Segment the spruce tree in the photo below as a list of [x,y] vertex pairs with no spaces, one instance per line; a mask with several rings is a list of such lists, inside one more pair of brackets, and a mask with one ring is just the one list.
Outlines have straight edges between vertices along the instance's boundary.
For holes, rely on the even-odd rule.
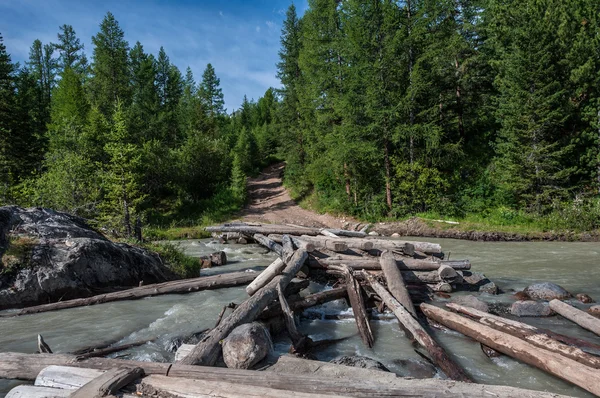
[[9,189],[14,180],[14,174],[16,170],[15,157],[16,153],[13,149],[13,138],[16,134],[15,130],[15,101],[14,66],[4,44],[3,38],[0,34],[0,203],[7,203],[9,199]]
[[100,31],[91,39],[94,45],[92,69],[92,77],[90,81],[90,86],[93,102],[102,112],[105,116],[110,117],[117,102],[121,101],[124,106],[128,106],[130,102],[130,78],[128,62],[128,55],[129,47],[124,38],[124,33],[112,13],[108,12],[100,25]]
[[59,27],[60,31],[58,34],[58,43],[53,43],[54,48],[59,51],[59,67],[62,72],[69,68],[74,70],[82,75],[86,75],[87,63],[87,59],[85,53],[83,52],[84,46],[80,41],[71,25],[65,24]]
[[202,80],[199,87],[199,94],[210,118],[213,119],[225,114],[226,110],[224,108],[224,98],[220,84],[220,80],[217,76],[215,70],[211,64],[209,63],[203,73]]

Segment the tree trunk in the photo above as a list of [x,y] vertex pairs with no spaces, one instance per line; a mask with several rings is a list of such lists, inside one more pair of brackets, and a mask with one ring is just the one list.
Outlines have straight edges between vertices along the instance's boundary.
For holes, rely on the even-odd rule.
[[98,295],[87,298],[76,299],[41,305],[25,308],[15,312],[4,313],[0,314],[0,317],[10,317],[58,310],[77,307],[100,304],[110,302],[124,300],[133,300],[151,296],[155,296],[167,294],[181,294],[195,292],[203,290],[231,287],[249,283],[255,278],[255,274],[251,272],[235,272],[203,277],[166,282],[158,284],[152,284],[116,292]]
[[582,327],[600,336],[600,319],[597,318],[585,312],[571,306],[559,300],[555,299],[550,301],[550,308],[559,314]]
[[545,371],[555,376],[572,383],[596,395],[600,395],[600,371],[586,366],[573,360],[543,349],[511,335],[498,331],[469,319],[434,306],[426,304],[421,304],[421,309],[427,317],[451,329],[459,332],[497,351]]
[[[309,260],[309,266],[316,268],[326,268],[330,265],[335,265],[344,264],[355,269],[360,269],[381,270],[381,265],[377,258],[370,259],[357,256],[340,255],[326,258],[318,258],[311,256]],[[397,267],[403,271],[437,271],[441,264],[447,265],[457,270],[463,270],[470,269],[470,263],[467,261],[447,261],[441,262],[428,260],[424,260],[405,258],[404,260],[396,260]],[[355,257],[356,259],[350,258]]]
[[388,289],[395,299],[412,315],[416,318],[416,312],[410,296],[405,284],[402,274],[399,269],[391,252],[384,251],[381,256],[380,260],[381,268],[383,271],[387,284]]
[[306,261],[307,253],[303,250],[299,248],[294,254],[288,263],[282,274],[275,277],[270,282],[248,299],[241,304],[217,327],[208,332],[196,346],[192,353],[181,361],[182,364],[212,366],[217,360],[221,351],[221,347],[220,342],[229,335],[230,332],[238,326],[242,324],[253,322],[264,309],[273,301],[277,298],[277,287],[280,283],[284,289]]
[[107,372],[89,382],[70,395],[70,398],[100,398],[110,396],[134,381],[144,376],[144,372],[142,368],[137,367],[135,368],[116,368],[108,370]]
[[[347,292],[345,287],[340,287],[329,290],[326,290],[321,292],[312,294],[295,300],[290,300],[289,304],[291,309],[294,311],[299,311],[328,302],[347,297]],[[279,303],[275,303],[263,311],[258,318],[262,320],[268,319],[274,317],[281,316],[283,312]]]
[[380,284],[369,274],[363,272],[363,274],[373,289],[379,296],[390,310],[392,310],[405,329],[417,343],[427,351],[431,357],[433,363],[441,369],[450,379],[467,382],[471,381],[458,364],[454,363],[448,356],[442,347],[434,340],[414,317]]
[[275,253],[281,258],[283,257],[283,249],[282,245],[279,244],[259,233],[255,233],[253,237],[258,243],[264,246],[270,250],[271,251]]
[[252,281],[246,288],[246,291],[250,297],[259,290],[269,282],[277,275],[281,273],[285,267],[285,263],[279,258],[274,261]]

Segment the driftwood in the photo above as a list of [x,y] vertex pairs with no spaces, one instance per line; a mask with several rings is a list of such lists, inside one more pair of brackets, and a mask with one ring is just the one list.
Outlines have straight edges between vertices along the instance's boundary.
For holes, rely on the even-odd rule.
[[303,350],[307,340],[306,336],[302,335],[297,329],[295,322],[294,315],[292,311],[289,306],[284,294],[282,285],[281,283],[277,286],[277,290],[279,302],[280,305],[285,318],[287,331],[292,343],[294,350],[298,352]]
[[[299,311],[318,305],[328,302],[347,297],[347,292],[345,286],[333,289],[323,291],[309,295],[303,298],[299,298],[295,300],[290,300],[289,304],[292,311]],[[282,310],[279,303],[273,303],[260,314],[258,318],[262,320],[280,316],[282,315]]]
[[452,283],[458,283],[458,282],[462,283],[462,277],[454,268],[450,266],[446,263],[441,263],[439,268],[436,270],[439,276],[442,281]]
[[198,344],[191,354],[182,360],[181,363],[192,365],[198,364],[211,366],[216,362],[221,351],[221,347],[220,342],[229,335],[234,328],[242,324],[254,321],[263,310],[269,304],[277,298],[277,286],[281,284],[284,289],[301,267],[307,259],[307,253],[301,249],[296,251],[288,263],[282,274],[275,277],[270,282],[248,299],[242,303],[217,327],[208,332]]
[[332,238],[339,238],[339,236],[332,232],[326,229],[322,229],[319,231],[321,235]]
[[256,371],[150,362],[144,362],[102,358],[91,358],[78,362],[75,356],[66,354],[27,354],[6,352],[0,354],[0,378],[34,380],[41,371],[48,366],[55,365],[104,370],[123,367],[142,367],[146,375],[160,375],[177,378],[196,379],[205,383],[224,380],[239,385],[265,387],[298,392],[323,394],[346,395],[350,394],[354,397],[413,397],[480,398],[485,396],[531,398],[567,398],[558,394],[533,391],[510,387],[456,382],[437,379],[421,380],[397,378],[393,380],[380,381],[376,379],[327,377],[309,374],[261,372]]
[[364,232],[358,231],[352,231],[340,229],[333,229],[329,228],[320,231],[323,235],[324,231],[331,233],[339,237],[340,236],[348,237],[363,238],[367,236],[368,235]]
[[258,233],[253,236],[256,241],[267,248],[271,251],[275,253],[280,257],[283,257],[283,246],[261,234]]
[[110,396],[125,386],[144,376],[144,372],[142,368],[137,367],[135,368],[118,368],[109,370],[105,373],[86,384],[70,395],[71,398],[98,398]]
[[[348,247],[346,248],[365,250],[372,250],[374,247],[374,242],[364,239],[337,238],[334,239],[334,241],[343,243]],[[316,247],[326,247],[326,242],[331,241],[330,237],[318,236],[313,237],[306,235],[302,235],[299,239],[314,243]]]
[[360,284],[354,277],[350,269],[343,265],[330,267],[328,272],[334,272],[344,277],[349,300],[352,308],[359,333],[363,342],[368,348],[372,348],[374,344],[374,337],[369,322],[368,316],[365,305]]
[[246,292],[251,296],[257,291],[264,286],[283,270],[285,268],[285,264],[281,258],[277,258],[249,284],[246,288]]
[[87,298],[76,299],[54,303],[35,306],[26,308],[13,312],[3,312],[0,317],[11,317],[85,306],[93,305],[122,300],[134,300],[146,297],[168,294],[179,294],[195,292],[203,290],[231,287],[246,284],[252,281],[255,277],[254,272],[234,272],[196,278],[179,280],[175,281],[156,284],[152,284],[116,292],[98,295]]
[[239,224],[237,225],[229,225],[228,224],[208,227],[204,228],[208,232],[236,232],[248,235],[260,234],[264,235],[275,234],[286,234],[299,236],[304,234],[307,235],[318,235],[321,229],[315,228],[297,227],[285,225],[264,224],[250,225]]
[[363,272],[363,276],[366,278],[373,289],[380,297],[386,305],[395,314],[399,321],[415,341],[428,352],[431,357],[432,362],[437,365],[450,379],[467,382],[471,382],[470,378],[465,374],[461,367],[450,359],[444,350],[427,332],[416,319],[380,284],[376,280],[373,276]]
[[33,386],[27,385],[21,385],[12,389],[5,397],[6,398],[68,398],[72,392],[68,390],[62,390],[54,388],[48,387]]
[[116,352],[119,352],[146,344],[155,340],[156,339],[145,339],[147,340],[136,341],[136,342],[110,347],[106,347],[97,349],[93,349],[83,353],[78,354],[78,358],[102,357]]
[[[542,335],[569,346],[578,348],[584,352],[591,353],[596,356],[600,355],[600,345],[592,343],[588,341],[564,335],[545,329],[538,328],[521,322],[504,318],[477,310],[472,308],[453,303],[449,303],[445,305],[454,311],[467,315],[477,320],[484,318],[507,324],[513,330],[519,330],[519,336],[532,335]],[[506,329],[501,331],[513,334]]]
[[555,299],[550,301],[550,308],[562,316],[577,324],[583,328],[588,330],[600,336],[600,319],[597,318],[585,312],[571,306],[559,300]]
[[391,252],[384,251],[380,258],[381,269],[383,270],[389,291],[395,299],[403,305],[406,310],[416,317],[416,312],[402,275]]
[[227,309],[235,309],[237,306],[238,305],[232,302],[223,307],[219,314],[215,323],[215,328],[219,326],[222,320]]
[[427,317],[451,329],[459,332],[497,351],[545,371],[555,376],[572,383],[596,395],[600,395],[600,370],[591,368],[564,356],[541,348],[511,335],[499,331],[457,314],[426,304],[421,304],[420,308]]

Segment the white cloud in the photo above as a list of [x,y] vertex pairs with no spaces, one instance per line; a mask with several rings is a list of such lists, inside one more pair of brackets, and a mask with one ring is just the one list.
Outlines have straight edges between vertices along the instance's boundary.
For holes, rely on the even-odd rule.
[[270,28],[268,29],[273,29],[277,26],[275,22],[268,20],[270,21],[266,21],[265,24]]
[[261,30],[260,26],[256,26],[256,32],[260,32]]

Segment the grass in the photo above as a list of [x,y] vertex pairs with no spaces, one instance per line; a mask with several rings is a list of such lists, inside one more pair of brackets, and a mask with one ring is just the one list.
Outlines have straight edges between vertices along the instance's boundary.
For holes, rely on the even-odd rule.
[[191,278],[200,276],[200,271],[201,265],[199,259],[186,255],[179,246],[179,245],[167,242],[156,242],[152,243],[144,243],[139,245],[146,249],[158,253],[166,266],[182,278]]
[[33,248],[37,243],[36,239],[28,237],[10,237],[9,246],[0,259],[0,275],[13,275],[17,273],[28,266],[31,258],[31,252]]

